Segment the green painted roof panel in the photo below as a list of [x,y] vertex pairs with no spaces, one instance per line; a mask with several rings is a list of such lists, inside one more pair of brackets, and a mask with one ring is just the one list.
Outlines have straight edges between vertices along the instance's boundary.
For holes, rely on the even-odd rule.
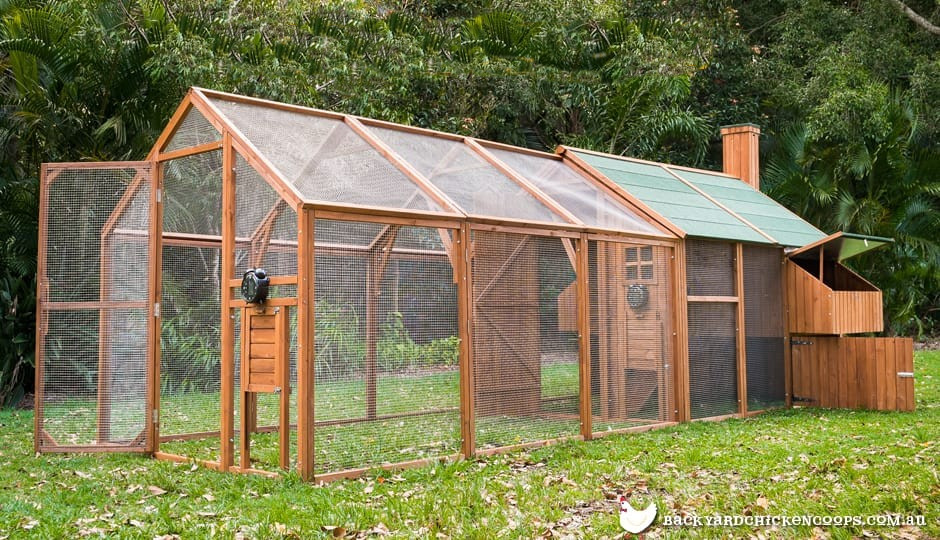
[[674,224],[681,228],[690,236],[766,244],[770,242],[755,230],[678,179],[660,165],[630,161],[614,157],[574,151],[576,155]]
[[738,179],[718,174],[711,174],[704,171],[693,171],[670,167],[670,170],[692,184],[778,241],[781,245],[799,247],[824,238],[825,234],[771,198]]

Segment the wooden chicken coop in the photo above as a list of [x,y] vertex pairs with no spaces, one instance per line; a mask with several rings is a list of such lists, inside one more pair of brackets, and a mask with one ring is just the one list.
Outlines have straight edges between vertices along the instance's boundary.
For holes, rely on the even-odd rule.
[[880,292],[840,263],[861,242],[872,248],[885,239],[822,233],[757,190],[755,126],[724,129],[726,172],[699,170],[564,147],[550,153],[326,111],[195,88],[184,99],[144,161],[45,164],[41,174],[35,445],[38,452],[137,452],[226,471],[275,475],[294,467],[305,480],[325,481],[361,475],[371,467],[398,468],[547,444],[553,441],[641,431],[691,420],[739,417],[793,404],[904,409],[914,406],[903,372],[910,372],[910,339],[844,338],[844,334],[880,331]]

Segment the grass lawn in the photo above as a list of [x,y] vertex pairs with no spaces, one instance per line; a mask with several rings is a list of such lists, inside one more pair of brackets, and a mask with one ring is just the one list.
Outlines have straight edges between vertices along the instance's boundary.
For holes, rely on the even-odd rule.
[[308,538],[344,532],[351,536],[371,534],[411,537],[529,538],[551,533],[581,537],[622,536],[613,496],[628,492],[636,508],[656,499],[661,512],[706,516],[754,514],[840,516],[847,515],[921,514],[927,519],[924,526],[899,528],[878,526],[765,528],[665,528],[660,518],[646,537],[859,537],[940,538],[940,352],[919,352],[915,360],[917,411],[911,414],[804,409],[772,412],[745,420],[688,424],[641,434],[613,436],[589,443],[576,442],[486,459],[431,466],[397,473],[374,472],[363,479],[318,486],[303,483],[294,475],[280,480],[221,473],[129,455],[32,455],[31,411],[0,411],[0,538],[101,536],[150,538],[175,534],[181,537]]

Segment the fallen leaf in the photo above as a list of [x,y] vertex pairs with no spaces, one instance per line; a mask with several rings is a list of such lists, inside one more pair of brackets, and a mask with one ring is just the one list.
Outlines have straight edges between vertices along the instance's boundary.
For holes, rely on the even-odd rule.
[[755,502],[755,504],[759,507],[764,510],[768,510],[770,502],[769,501],[764,495],[760,495]]
[[149,486],[147,489],[152,495],[157,496],[163,495],[167,493],[167,491],[162,489],[162,488],[155,486]]

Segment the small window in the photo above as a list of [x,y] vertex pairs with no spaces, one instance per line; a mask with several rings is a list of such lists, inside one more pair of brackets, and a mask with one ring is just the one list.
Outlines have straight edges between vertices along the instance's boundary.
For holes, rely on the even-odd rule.
[[640,247],[635,247],[625,248],[625,274],[627,280],[638,281],[636,280],[648,281],[654,279],[653,256],[653,251],[652,246],[644,246]]

